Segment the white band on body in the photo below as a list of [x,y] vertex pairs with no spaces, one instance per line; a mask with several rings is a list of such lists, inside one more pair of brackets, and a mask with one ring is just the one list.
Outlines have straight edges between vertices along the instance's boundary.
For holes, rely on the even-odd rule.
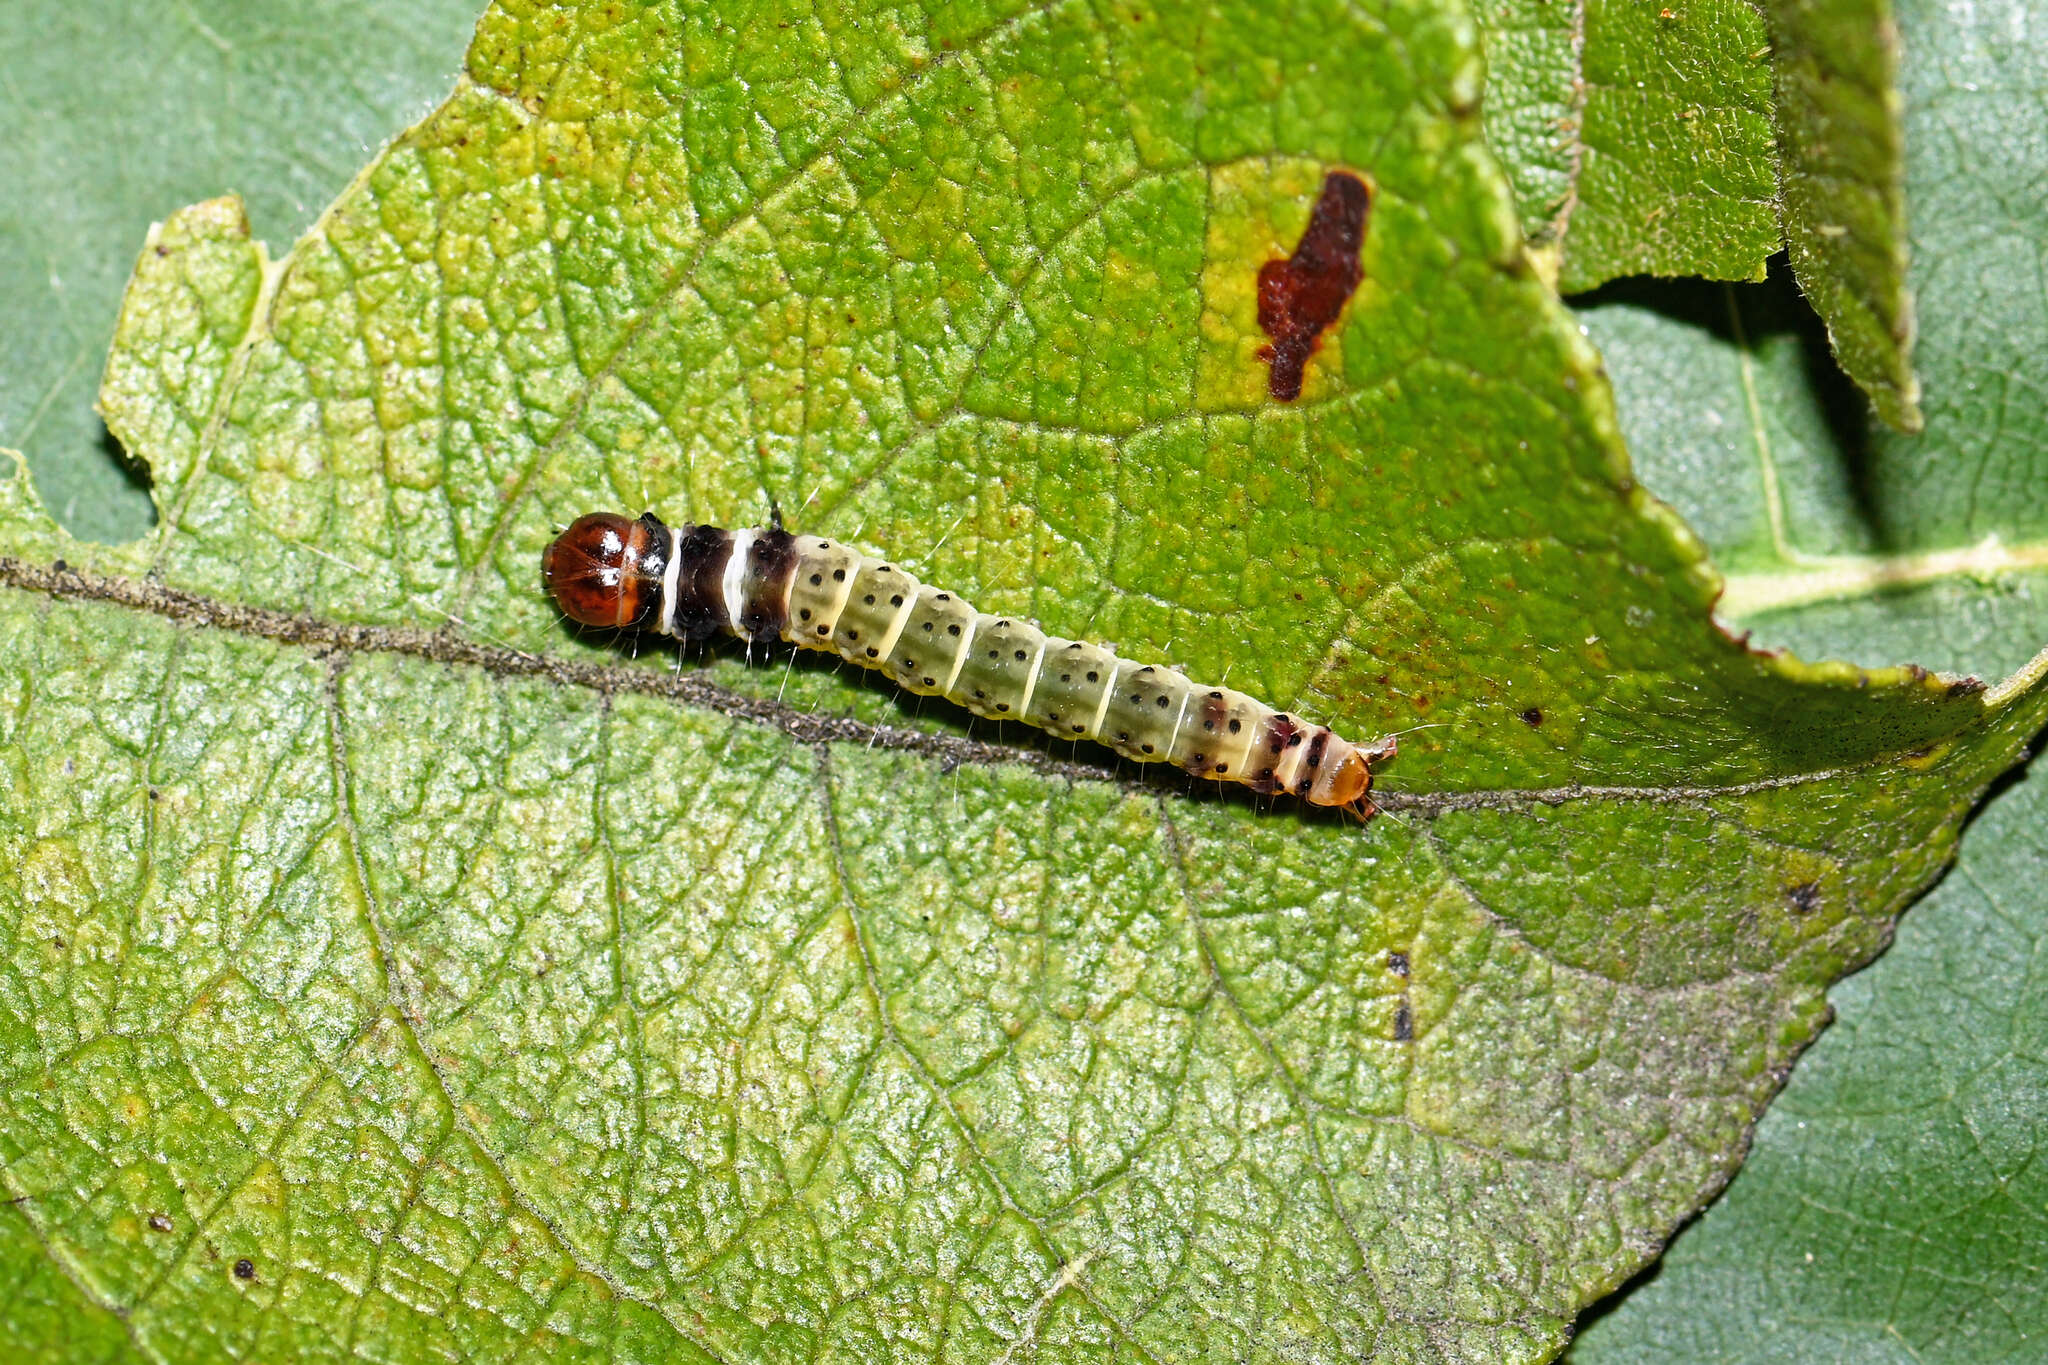
[[758,531],[744,528],[733,533],[730,556],[723,575],[722,594],[727,614],[729,631],[735,635],[742,635],[741,618],[743,608],[742,583],[752,546],[758,536]]
[[978,625],[979,613],[968,617],[961,645],[956,653],[951,670],[940,693],[950,698],[973,644]]
[[1122,661],[1112,657],[1107,686],[1099,698],[1098,707],[1088,733],[1090,738],[1100,742],[1101,729],[1114,694],[1117,684],[1117,673],[1121,666]]
[[660,633],[674,635],[674,616],[676,607],[681,557],[678,553],[682,536],[672,527],[669,532],[670,538],[670,553],[663,579],[663,601],[658,626]]

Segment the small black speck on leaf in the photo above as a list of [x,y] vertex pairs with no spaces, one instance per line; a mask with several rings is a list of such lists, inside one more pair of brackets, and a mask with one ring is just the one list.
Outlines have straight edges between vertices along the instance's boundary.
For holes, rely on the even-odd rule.
[[1544,717],[1540,708],[1532,706],[1520,712],[1520,719],[1533,728],[1542,726]]
[[252,1260],[246,1257],[237,1260],[234,1265],[233,1272],[237,1278],[244,1280],[253,1280],[256,1275],[256,1269]]

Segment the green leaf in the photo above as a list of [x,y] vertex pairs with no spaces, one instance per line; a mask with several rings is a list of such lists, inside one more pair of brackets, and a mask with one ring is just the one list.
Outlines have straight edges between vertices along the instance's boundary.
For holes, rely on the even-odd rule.
[[[152,1353],[721,1357],[1541,1358],[1732,1172],[1751,1123],[1823,1016],[1826,983],[1876,950],[1898,909],[1944,864],[1963,813],[2041,720],[2031,678],[1999,694],[1749,654],[1707,621],[1716,582],[1695,539],[1631,482],[1597,360],[1522,258],[1510,199],[1477,137],[1472,37],[1434,7],[1206,15],[1081,9],[674,19],[667,9],[500,7],[484,20],[463,86],[271,266],[220,202],[168,221],[140,259],[103,401],[157,475],[163,526],[123,552],[67,542],[14,477],[0,507],[0,845],[0,1052],[0,1171],[45,1256]],[[901,710],[864,678],[696,661],[630,660],[557,631],[532,579],[553,519],[604,502],[753,521],[774,497],[800,521],[890,552],[983,602],[1300,704],[1362,736],[1432,718],[1386,775],[1402,825],[1344,826],[1111,772],[1096,758]],[[1363,285],[1293,408],[1266,401],[1251,282],[1298,235],[1323,167],[1363,169],[1379,186]],[[47,1318],[9,1313],[9,1344],[41,1345]]]
[[0,1323],[12,1359],[28,1364],[74,1365],[145,1360],[115,1314],[93,1300],[64,1275],[22,1208],[11,1204],[0,1209],[0,1304],[6,1304]]
[[1626,274],[1701,275],[1721,279],[1761,279],[1767,258],[1782,248],[1770,49],[1762,17],[1748,0],[1690,0],[1665,6],[1631,0],[1480,0],[1474,8],[1485,32],[1488,63],[1485,128],[1514,185],[1525,232],[1555,271],[1560,288],[1577,293]]
[[1783,216],[1792,267],[1817,313],[1826,321],[1836,357],[1845,371],[1868,393],[1881,420],[1907,433],[1920,430],[1919,387],[1911,365],[1915,310],[1907,285],[1906,166],[1897,33],[1889,0],[1775,0],[1767,9],[1772,25],[1784,197]]

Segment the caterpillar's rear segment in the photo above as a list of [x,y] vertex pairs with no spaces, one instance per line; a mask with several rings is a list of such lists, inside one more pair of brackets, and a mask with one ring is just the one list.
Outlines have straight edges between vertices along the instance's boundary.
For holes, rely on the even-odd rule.
[[903,570],[827,540],[770,529],[732,531],[692,525],[672,531],[649,512],[637,521],[602,512],[580,518],[543,552],[543,581],[572,620],[602,628],[647,628],[694,640],[722,631],[756,643],[780,638],[800,647],[833,651],[855,664],[886,672],[910,692],[943,697],[987,718],[1021,720],[1065,738],[1096,740],[1139,762],[1169,762],[1199,777],[1243,783],[1262,793],[1283,792],[1370,818],[1372,764],[1395,756],[1393,738],[1362,747],[1237,691],[1195,685],[1175,669],[1125,662],[1100,646],[1048,636],[1030,622],[982,614],[954,595],[921,584]]

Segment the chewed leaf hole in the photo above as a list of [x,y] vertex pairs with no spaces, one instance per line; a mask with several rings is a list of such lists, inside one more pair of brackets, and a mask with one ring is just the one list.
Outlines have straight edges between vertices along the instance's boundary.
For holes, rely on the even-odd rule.
[[[41,448],[31,439],[25,454],[40,496],[63,529],[77,539],[111,545],[127,543],[148,535],[157,525],[150,472],[143,462],[130,456],[117,437],[102,424],[95,422],[96,435],[87,449],[71,454],[63,449]],[[89,392],[79,401],[90,402]]]

